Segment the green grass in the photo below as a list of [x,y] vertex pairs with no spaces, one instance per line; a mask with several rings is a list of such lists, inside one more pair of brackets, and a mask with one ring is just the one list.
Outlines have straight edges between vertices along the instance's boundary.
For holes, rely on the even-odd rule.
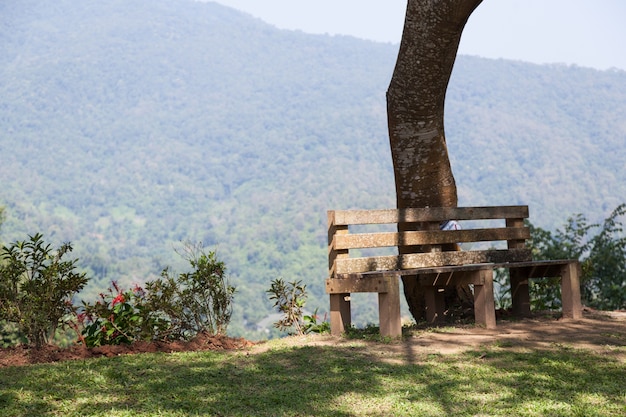
[[165,354],[147,354],[0,369],[0,415],[6,416],[372,416],[626,416],[626,366],[623,360],[624,348],[616,348],[615,353],[597,354],[590,351],[554,346],[547,350],[516,349],[494,345],[456,355],[423,354],[418,356],[402,352],[402,344],[384,344],[353,340],[334,346],[293,345],[282,341],[269,342],[265,352],[208,352]]

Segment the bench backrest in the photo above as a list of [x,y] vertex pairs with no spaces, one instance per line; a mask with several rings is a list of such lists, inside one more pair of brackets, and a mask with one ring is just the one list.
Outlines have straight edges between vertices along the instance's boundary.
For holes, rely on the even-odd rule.
[[[524,225],[524,219],[528,218],[528,206],[500,206],[496,207],[446,207],[374,210],[350,210],[328,211],[329,277],[336,277],[356,273],[375,271],[400,270],[465,264],[518,262],[531,260],[530,250],[525,248],[525,240],[530,238],[529,228]],[[464,222],[462,230],[439,230],[439,223],[448,220],[466,221],[504,220],[504,227],[491,227],[469,228]],[[491,249],[454,251],[448,249],[456,243],[494,242],[507,241],[507,249]],[[350,257],[350,249],[397,247],[400,254],[394,255],[359,257]],[[355,233],[350,231],[351,225],[397,224],[397,231]]]

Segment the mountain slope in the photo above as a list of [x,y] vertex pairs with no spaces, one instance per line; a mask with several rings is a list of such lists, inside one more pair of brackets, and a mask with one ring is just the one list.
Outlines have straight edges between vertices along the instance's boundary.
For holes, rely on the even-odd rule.
[[[85,296],[96,293],[113,278],[127,284],[154,276],[166,265],[184,268],[171,247],[181,240],[202,241],[225,261],[239,290],[232,328],[234,335],[249,332],[271,311],[264,294],[272,278],[303,279],[311,293],[310,307],[326,310],[323,282],[326,268],[326,214],[327,209],[393,207],[394,187],[386,129],[385,91],[394,66],[397,45],[379,44],[346,37],[319,36],[275,29],[259,20],[219,5],[182,0],[88,1],[62,0],[55,2],[28,0],[0,5],[0,205],[6,205],[8,218],[0,236],[5,243],[40,231],[53,242],[73,241],[77,256],[95,279]],[[544,66],[459,56],[447,97],[446,129],[461,205],[530,204],[532,222],[548,229],[560,225],[569,214],[582,212],[599,221],[625,199],[626,73],[561,66]],[[362,313],[363,320],[375,317],[374,307]]]

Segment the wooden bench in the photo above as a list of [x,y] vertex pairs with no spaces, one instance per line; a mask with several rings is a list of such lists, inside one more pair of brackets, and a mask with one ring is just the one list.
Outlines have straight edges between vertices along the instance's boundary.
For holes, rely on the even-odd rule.
[[[529,228],[524,225],[524,219],[528,218],[528,206],[503,206],[499,207],[416,208],[405,209],[328,211],[329,277],[326,281],[326,291],[330,296],[330,321],[332,334],[341,334],[351,323],[350,294],[360,292],[378,293],[380,330],[382,336],[401,336],[399,278],[412,277],[424,288],[426,312],[426,318],[430,323],[442,319],[444,307],[443,288],[471,283],[474,289],[474,310],[476,323],[491,329],[496,326],[493,281],[493,273],[495,268],[508,268],[510,273],[512,307],[513,315],[530,316],[529,278],[561,277],[562,313],[564,318],[582,318],[579,278],[579,263],[575,260],[533,261],[530,249],[526,248],[525,241],[530,238]],[[375,251],[381,248],[400,248],[399,253],[356,257],[350,255],[356,251]],[[393,231],[355,231],[351,229],[372,227],[359,225],[377,225],[392,224]],[[461,221],[461,230],[440,230],[439,224],[448,220]],[[459,251],[452,249],[457,244],[472,244],[471,248]]]

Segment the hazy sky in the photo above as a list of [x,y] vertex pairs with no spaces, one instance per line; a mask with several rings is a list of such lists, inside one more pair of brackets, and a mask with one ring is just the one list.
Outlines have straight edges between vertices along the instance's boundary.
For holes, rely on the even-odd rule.
[[[463,35],[459,53],[494,58],[505,58],[537,63],[564,63],[601,69],[616,68],[626,70],[626,0],[484,0],[470,18]],[[406,0],[213,0],[219,3],[244,11],[280,28],[301,30],[308,33],[344,34],[377,41],[396,43],[400,41],[406,5]]]

